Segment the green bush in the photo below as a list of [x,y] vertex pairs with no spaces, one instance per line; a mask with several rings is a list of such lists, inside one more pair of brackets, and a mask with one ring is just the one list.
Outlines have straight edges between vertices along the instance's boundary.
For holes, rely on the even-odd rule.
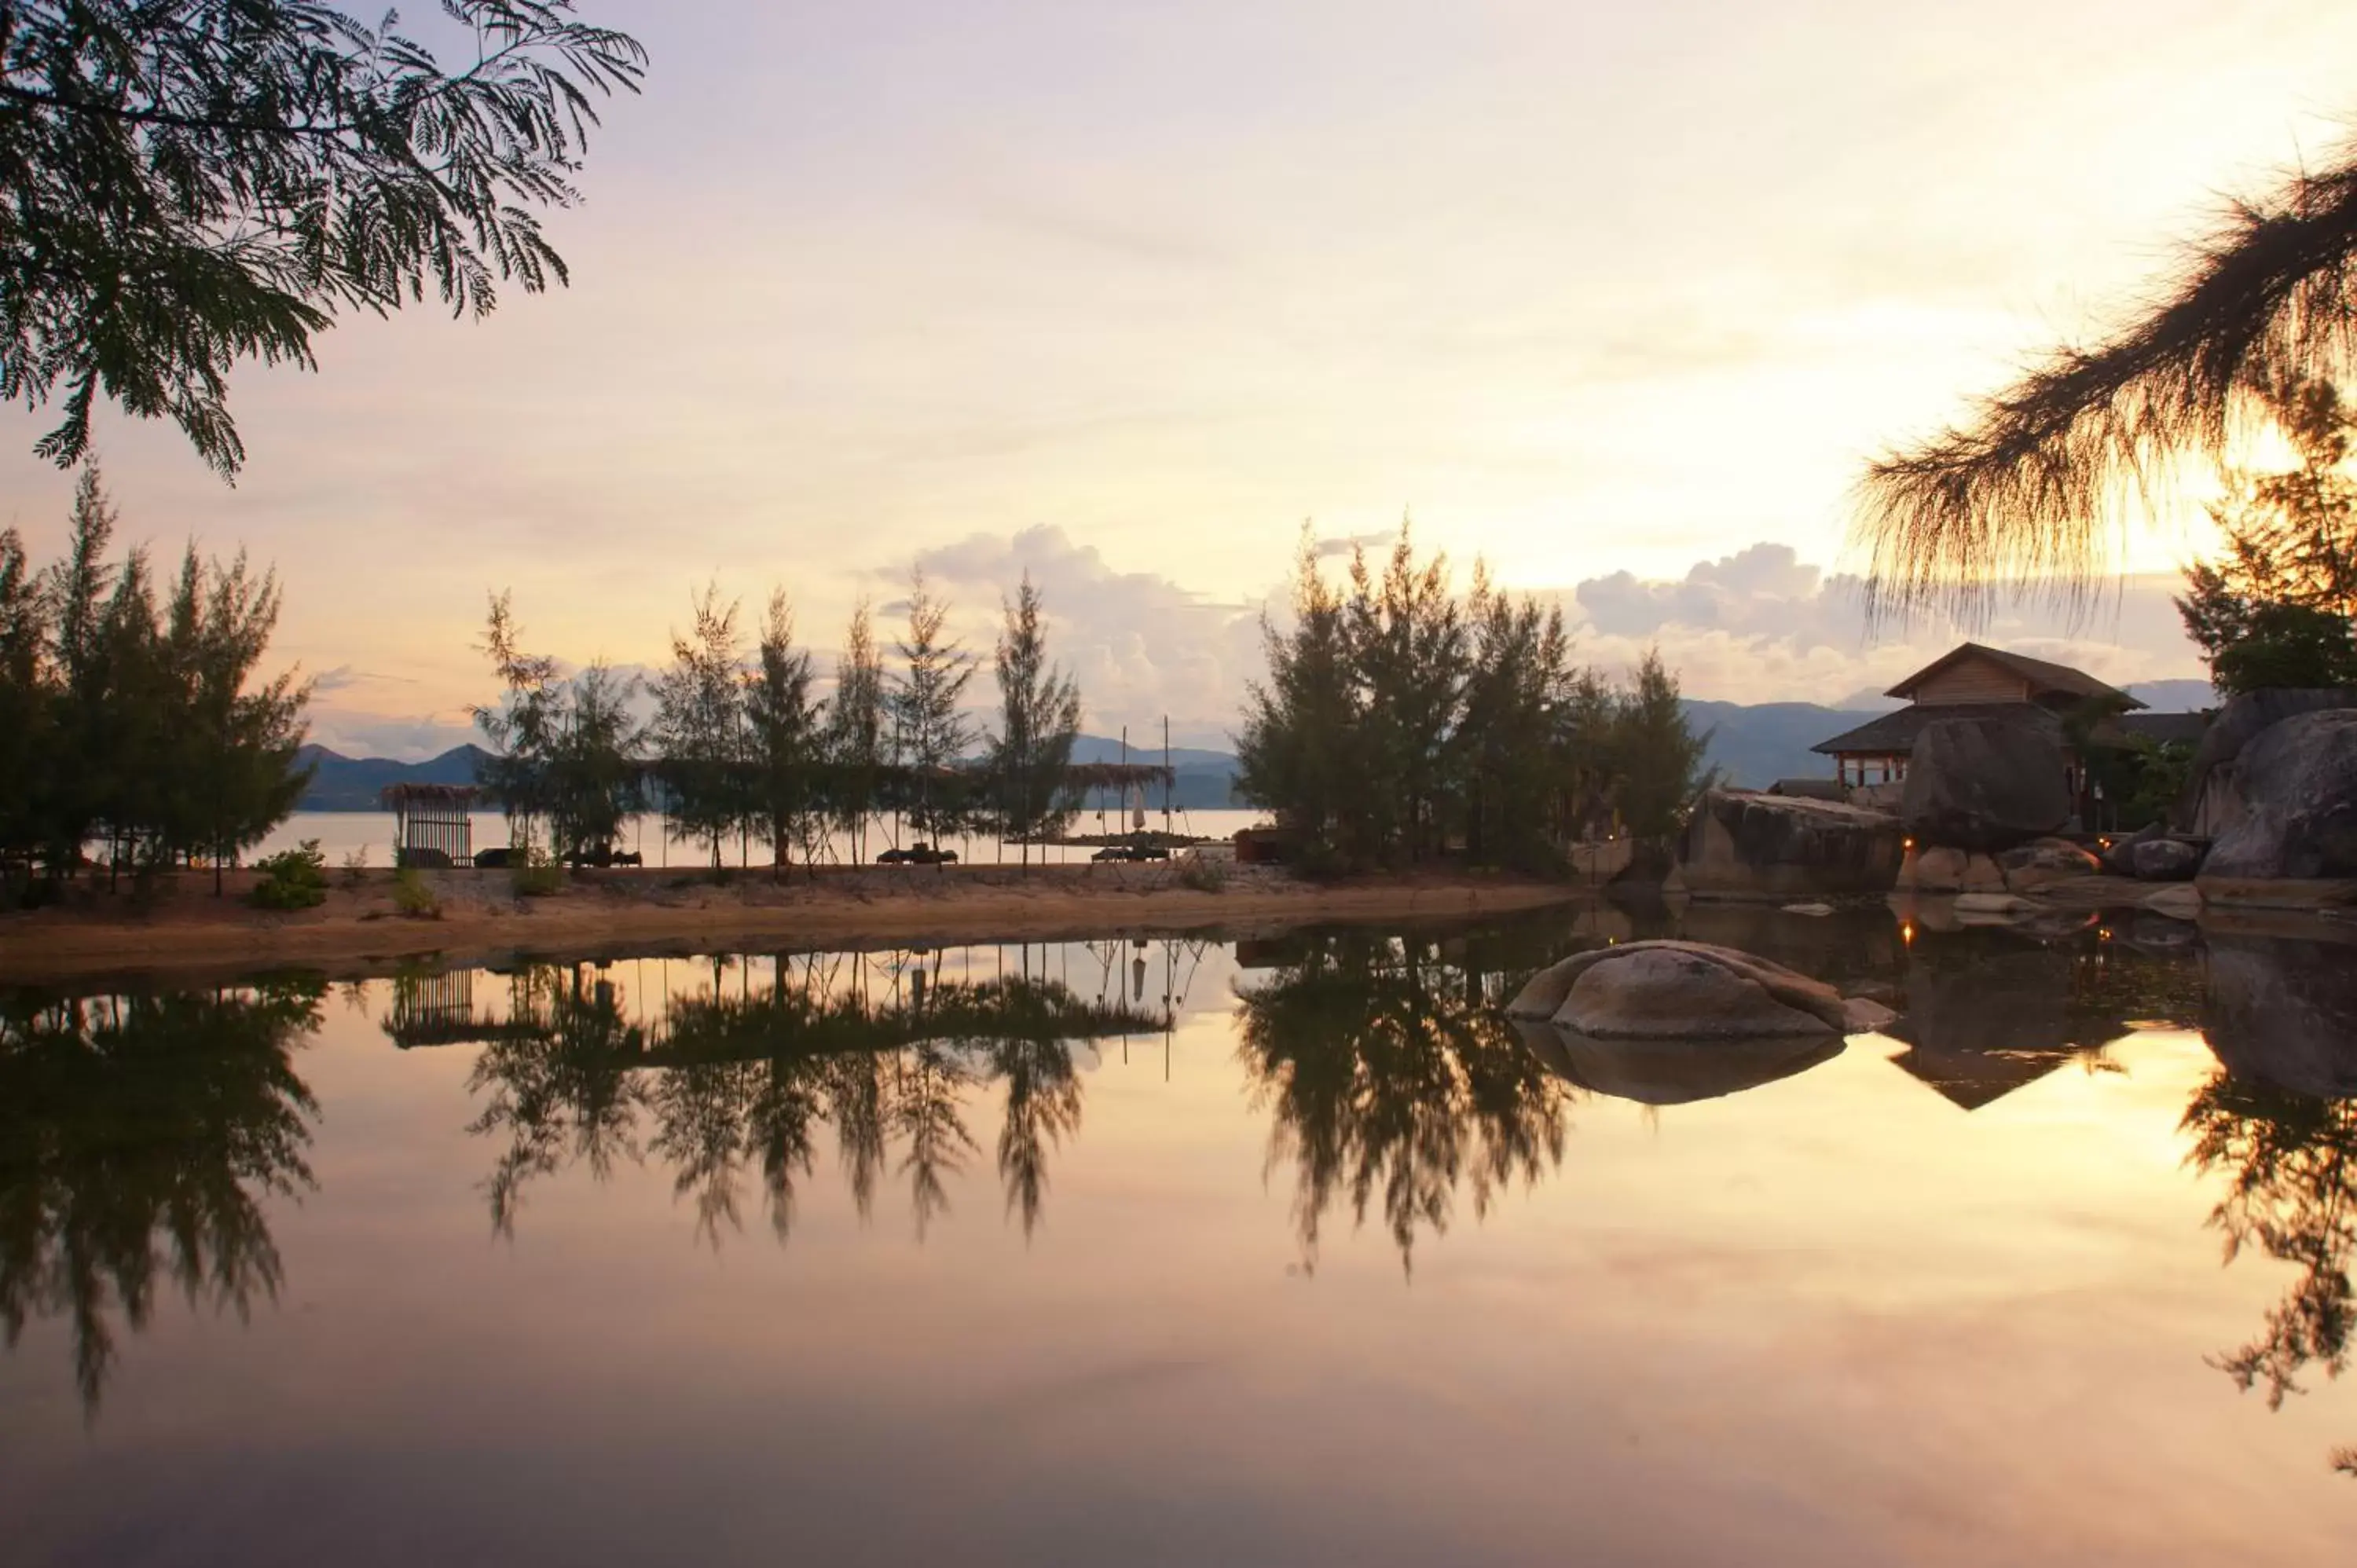
[[349,890],[356,890],[364,885],[368,868],[369,848],[365,843],[347,855],[342,862],[341,885]]
[[565,883],[565,866],[530,844],[519,845],[511,856],[513,893],[519,897],[545,897],[560,892]]
[[327,864],[317,839],[304,840],[299,846],[264,858],[256,865],[261,876],[251,893],[252,903],[268,909],[289,910],[315,908],[324,903],[328,894]]
[[421,872],[414,867],[402,867],[394,874],[393,898],[396,909],[402,916],[416,918],[440,918],[441,910],[437,896],[425,881]]
[[1189,889],[1207,893],[1218,893],[1225,888],[1227,878],[1226,866],[1221,862],[1197,853],[1189,854],[1178,862],[1177,879],[1180,886]]

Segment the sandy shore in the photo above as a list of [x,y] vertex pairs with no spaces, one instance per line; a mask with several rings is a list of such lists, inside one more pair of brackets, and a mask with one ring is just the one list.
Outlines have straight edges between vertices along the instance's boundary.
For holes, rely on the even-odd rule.
[[1270,867],[1231,867],[1217,891],[1181,886],[1171,865],[1056,867],[831,868],[780,885],[763,869],[732,872],[723,886],[672,869],[582,873],[553,897],[519,898],[506,872],[426,873],[440,908],[435,918],[396,913],[391,873],[333,874],[326,905],[296,914],[261,911],[242,899],[251,877],[234,875],[218,899],[209,875],[164,878],[145,900],[84,886],[53,908],[0,915],[0,983],[223,975],[285,966],[320,971],[337,978],[379,973],[420,961],[478,962],[517,955],[590,957],[789,946],[795,949],[934,945],[955,941],[1035,940],[1206,930],[1243,931],[1307,924],[1458,918],[1566,904],[1591,896],[1578,886],[1489,875],[1434,875],[1308,883]]

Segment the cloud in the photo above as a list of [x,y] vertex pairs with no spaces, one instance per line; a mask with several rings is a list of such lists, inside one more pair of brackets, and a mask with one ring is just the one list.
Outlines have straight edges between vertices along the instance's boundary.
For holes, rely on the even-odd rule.
[[956,605],[956,627],[971,650],[985,656],[996,639],[1000,601],[1028,574],[1041,595],[1049,618],[1051,653],[1076,676],[1085,705],[1084,723],[1092,732],[1112,733],[1126,723],[1135,734],[1154,729],[1168,715],[1177,742],[1221,745],[1234,726],[1246,683],[1262,671],[1258,604],[1217,601],[1156,574],[1117,571],[1095,546],[1078,543],[1059,527],[1033,527],[1006,537],[978,533],[918,554],[916,564]]
[[1866,700],[1967,638],[2082,668],[2116,684],[2203,675],[2199,653],[2185,638],[2171,599],[2181,585],[2171,575],[2129,577],[2082,617],[2038,600],[1999,602],[1978,625],[1933,615],[1876,631],[1867,623],[1860,578],[1823,573],[1784,544],[1762,541],[1728,555],[1695,563],[1681,578],[1643,580],[1625,571],[1583,581],[1570,591],[1583,658],[1610,668],[1630,662],[1657,645],[1691,696],[1743,702],[1804,701],[1843,705]]
[[1350,556],[1361,549],[1372,549],[1388,545],[1398,536],[1391,531],[1375,531],[1354,534],[1317,538],[1312,547],[1313,556],[1320,560]]

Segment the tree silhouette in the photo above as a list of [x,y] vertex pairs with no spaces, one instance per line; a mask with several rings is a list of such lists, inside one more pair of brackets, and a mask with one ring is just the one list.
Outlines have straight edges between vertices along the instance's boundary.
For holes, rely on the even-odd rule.
[[76,1382],[87,1412],[94,1414],[117,1353],[113,1316],[137,1332],[150,1321],[160,1274],[190,1304],[247,1316],[256,1300],[275,1298],[284,1273],[263,1206],[268,1197],[294,1196],[314,1186],[305,1157],[317,1105],[290,1056],[317,1023],[322,987],[288,983],[240,991],[20,1004],[0,1010],[0,1322],[13,1348],[28,1321],[61,1315],[71,1320]]
[[[2210,1359],[2243,1390],[2263,1387],[2270,1410],[2301,1390],[2298,1376],[2312,1364],[2334,1380],[2348,1367],[2351,1330],[2357,1326],[2357,1294],[2352,1294],[2351,1266],[2357,1254],[2357,1102],[2312,1098],[2220,1072],[2195,1095],[2180,1124],[2195,1140],[2188,1162],[2202,1172],[2224,1175],[2229,1189],[2209,1220],[2224,1236],[2227,1262],[2252,1247],[2300,1270],[2283,1299],[2268,1312],[2263,1332],[2244,1346]],[[2357,1451],[2341,1450],[2332,1456],[2335,1466],[2357,1475]]]
[[1561,1163],[1572,1089],[1523,1047],[1496,1004],[1506,992],[1489,984],[1478,959],[1445,963],[1424,940],[1351,934],[1313,940],[1301,959],[1239,996],[1241,1053],[1258,1101],[1273,1112],[1268,1166],[1289,1160],[1297,1169],[1293,1216],[1305,1263],[1314,1268],[1325,1217],[1344,1202],[1359,1224],[1377,1207],[1407,1269],[1418,1232],[1446,1233],[1458,1187],[1468,1185],[1477,1218],[1516,1179],[1531,1184]]

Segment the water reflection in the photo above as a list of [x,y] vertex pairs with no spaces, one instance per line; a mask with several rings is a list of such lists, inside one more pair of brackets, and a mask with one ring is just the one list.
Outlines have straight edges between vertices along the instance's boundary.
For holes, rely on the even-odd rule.
[[2198,1023],[2202,1007],[2201,973],[2175,952],[2127,940],[2122,931],[2090,916],[2063,929],[1980,929],[1921,933],[1913,943],[1898,1006],[1903,1016],[1887,1031],[1910,1047],[1894,1059],[1899,1067],[1964,1111],[1977,1110],[2074,1061],[2093,1071],[2109,1069],[2104,1048],[2139,1025]]
[[630,1021],[619,988],[585,966],[531,968],[513,976],[505,1016],[477,1017],[473,999],[428,994],[442,980],[399,983],[388,1031],[399,1041],[482,1039],[468,1087],[487,1102],[469,1130],[506,1143],[487,1184],[494,1229],[511,1234],[528,1183],[579,1162],[602,1180],[620,1163],[652,1156],[672,1170],[675,1194],[694,1202],[698,1233],[714,1243],[743,1225],[748,1177],[756,1175],[770,1228],[781,1241],[791,1232],[797,1182],[811,1177],[823,1128],[833,1126],[840,1164],[860,1215],[869,1217],[887,1170],[904,1182],[918,1236],[949,1208],[951,1184],[979,1147],[967,1122],[969,1100],[994,1088],[1002,1099],[996,1160],[1007,1209],[1030,1234],[1043,1214],[1051,1152],[1080,1128],[1082,1098],[1071,1049],[1075,1043],[1163,1030],[1168,1015],[1122,1001],[1086,1001],[1063,982],[1026,972],[983,981],[942,977],[939,956],[781,956],[758,989],[739,964],[740,986],[729,995],[721,962],[708,991],[671,995],[651,1025]]
[[[2220,1194],[2210,1220],[2232,1260],[2249,1252],[2290,1265],[2297,1277],[2249,1340],[2212,1361],[2271,1406],[2345,1369],[2357,1309],[2351,1272],[2357,1247],[2356,969],[2345,945],[2220,933],[2205,946],[2190,926],[2136,919],[2007,929],[1912,930],[1876,913],[1813,920],[1755,909],[1550,917],[1490,931],[1296,933],[1240,944],[1231,1020],[1240,1089],[1267,1122],[1261,1180],[1282,1186],[1294,1247],[1308,1269],[1342,1228],[1369,1228],[1405,1271],[1469,1210],[1477,1219],[1561,1169],[1586,1095],[1663,1106],[1742,1091],[1818,1067],[1842,1045],[1620,1047],[1516,1030],[1499,1006],[1535,969],[1577,948],[1657,933],[1742,946],[1902,1007],[1899,1048],[1861,1045],[1843,1073],[1871,1072],[1912,1097],[1911,1079],[1971,1112],[2068,1065],[2107,1069],[2106,1047],[2147,1023],[2206,1024],[2222,1066],[2181,1113],[2189,1169]],[[1056,950],[1092,971],[1077,990],[1026,948],[952,962],[940,951],[731,958],[655,972],[544,964],[370,982],[385,1036],[404,1049],[463,1048],[469,1105],[436,1124],[468,1129],[494,1234],[513,1235],[543,1183],[652,1166],[708,1246],[763,1224],[786,1244],[825,1165],[863,1219],[886,1205],[923,1238],[976,1183],[1027,1239],[1045,1221],[1058,1171],[1086,1123],[1090,1042],[1165,1034],[1178,1018],[1186,948],[1119,942]],[[319,1023],[319,988],[275,983],[224,993],[0,1003],[0,1314],[10,1345],[37,1319],[70,1325],[76,1383],[96,1411],[125,1324],[141,1329],[165,1289],[239,1315],[276,1296],[285,1271],[266,1219],[271,1198],[306,1194],[318,1111],[291,1054]],[[1765,1110],[1743,1135],[1773,1136]]]
[[15,1002],[0,1008],[0,1322],[13,1348],[29,1320],[63,1316],[70,1324],[75,1380],[86,1411],[95,1413],[116,1356],[115,1316],[136,1333],[149,1321],[159,1282],[177,1286],[189,1305],[246,1316],[257,1299],[275,1299],[284,1273],[261,1200],[308,1190],[312,1179],[305,1157],[318,1109],[290,1056],[318,1023],[321,986],[285,982],[234,992]]
[[1544,959],[1507,940],[1470,938],[1450,944],[1354,932],[1306,940],[1296,958],[1239,993],[1239,1050],[1256,1099],[1272,1115],[1268,1164],[1295,1167],[1293,1217],[1305,1267],[1315,1267],[1321,1228],[1331,1210],[1346,1205],[1357,1224],[1376,1206],[1406,1268],[1419,1230],[1447,1231],[1459,1184],[1467,1185],[1477,1218],[1515,1180],[1531,1186],[1562,1162],[1571,1088],[1523,1045],[1501,1006]]

